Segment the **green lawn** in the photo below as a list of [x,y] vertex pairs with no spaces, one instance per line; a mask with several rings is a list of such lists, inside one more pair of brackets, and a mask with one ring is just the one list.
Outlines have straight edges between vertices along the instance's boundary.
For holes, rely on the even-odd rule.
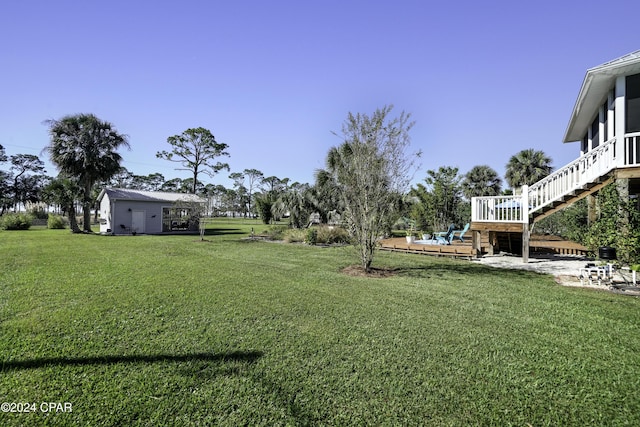
[[[74,235],[64,230],[0,231],[0,402],[36,402],[36,413],[0,413],[0,425],[411,425],[640,425],[640,301],[636,298],[555,285],[552,278],[528,272],[496,270],[469,262],[380,252],[373,264],[397,269],[395,277],[372,279],[344,275],[341,269],[357,261],[351,248],[325,248],[241,240],[251,229],[264,230],[257,222],[219,221],[201,243],[198,236],[104,236]],[[72,413],[41,412],[40,402],[72,403]]]

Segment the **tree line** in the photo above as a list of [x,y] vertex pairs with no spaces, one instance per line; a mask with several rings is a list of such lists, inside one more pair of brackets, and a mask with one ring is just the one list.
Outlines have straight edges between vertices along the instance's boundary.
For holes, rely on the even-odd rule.
[[[410,185],[417,170],[421,153],[409,153],[412,117],[404,112],[393,118],[391,106],[386,106],[369,115],[349,113],[338,135],[344,142],[328,151],[324,169],[315,171],[313,184],[292,182],[287,178],[265,175],[255,168],[231,173],[228,164],[220,160],[228,155],[228,145],[217,141],[208,129],[197,127],[167,138],[169,149],[158,151],[155,157],[179,164],[177,169],[188,171],[192,177],[167,179],[161,174],[137,175],[121,166],[122,157],[117,150],[129,148],[128,137],[118,132],[113,125],[90,114],[79,114],[48,121],[50,141],[43,150],[60,171],[56,177],[47,177],[43,162],[36,156],[26,154],[6,155],[5,149],[0,145],[0,214],[30,202],[43,202],[67,213],[72,231],[81,232],[75,220],[77,205],[81,206],[83,231],[91,231],[91,213],[100,190],[106,186],[152,191],[184,192],[201,195],[208,200],[211,214],[260,217],[265,224],[287,217],[291,227],[307,227],[313,213],[320,223],[338,222],[346,227],[357,243],[365,270],[370,268],[375,240],[403,220],[426,232],[445,230],[450,223],[461,226],[470,221],[470,201],[472,197],[510,194],[523,185],[531,185],[551,173],[551,160],[544,152],[531,149],[520,151],[510,158],[505,171],[506,189],[499,174],[488,165],[477,165],[463,175],[454,165],[427,171],[423,181]],[[233,183],[232,188],[203,182],[202,175],[213,177],[225,169]],[[549,221],[542,227],[554,228],[554,221]]]

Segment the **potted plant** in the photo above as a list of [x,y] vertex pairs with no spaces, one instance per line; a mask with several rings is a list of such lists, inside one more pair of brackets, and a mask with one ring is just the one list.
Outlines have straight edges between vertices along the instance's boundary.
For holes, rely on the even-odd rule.
[[406,230],[406,240],[408,244],[410,244],[414,243],[415,239],[415,232],[413,231],[413,227],[410,228]]

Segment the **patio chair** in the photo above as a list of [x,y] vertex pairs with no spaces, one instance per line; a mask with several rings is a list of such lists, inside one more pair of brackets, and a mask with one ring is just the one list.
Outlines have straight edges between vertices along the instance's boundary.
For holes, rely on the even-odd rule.
[[464,242],[464,234],[469,230],[470,224],[471,223],[467,223],[462,230],[456,230],[453,232],[454,236],[455,239],[455,233],[459,233],[460,234],[456,237],[462,242]]
[[446,232],[441,232],[435,233],[435,238],[439,245],[440,244],[445,244],[449,245],[452,242],[454,234],[455,225],[451,224]]

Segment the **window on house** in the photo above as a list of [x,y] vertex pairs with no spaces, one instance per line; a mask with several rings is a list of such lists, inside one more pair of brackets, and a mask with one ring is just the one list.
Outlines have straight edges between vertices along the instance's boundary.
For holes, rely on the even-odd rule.
[[586,133],[585,135],[582,139],[581,144],[581,151],[583,154],[588,152],[588,136]]
[[640,74],[629,76],[626,77],[626,130],[627,133],[640,132]]
[[187,208],[163,208],[163,215],[162,217],[163,221],[162,228],[163,232],[178,231],[178,230],[183,231],[193,229],[193,219],[191,213],[191,209]]

